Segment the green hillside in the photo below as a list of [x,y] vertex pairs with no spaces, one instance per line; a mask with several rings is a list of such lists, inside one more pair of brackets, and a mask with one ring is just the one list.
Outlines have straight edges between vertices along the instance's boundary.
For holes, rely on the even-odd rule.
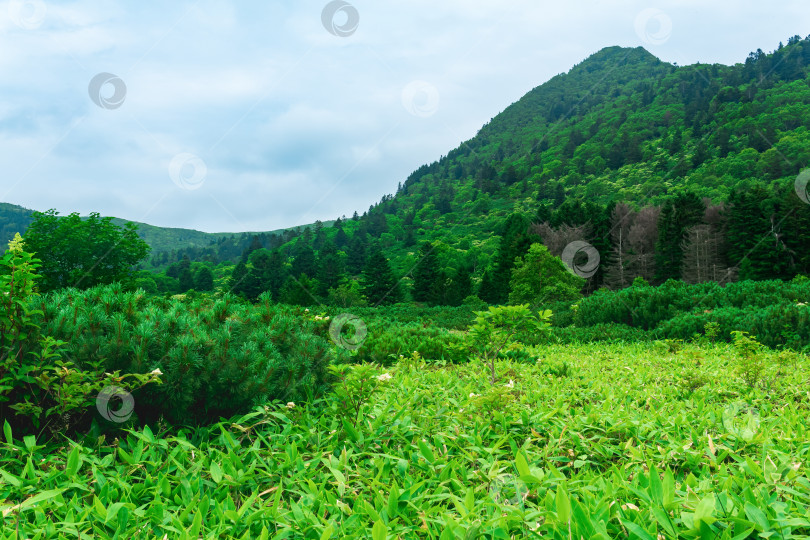
[[[413,222],[418,238],[447,237],[462,224],[485,224],[494,211],[502,215],[515,209],[534,214],[540,202],[557,206],[572,198],[605,204],[615,201],[644,204],[661,202],[667,196],[691,188],[697,195],[722,200],[740,184],[770,184],[792,179],[810,160],[810,87],[806,76],[810,58],[810,41],[797,38],[772,54],[754,53],[744,63],[733,66],[699,64],[679,67],[662,62],[643,49],[605,48],[575,67],[535,89],[490,121],[477,135],[432,164],[422,166],[409,177],[395,197],[382,201],[373,211],[384,213],[392,225]],[[482,226],[469,231],[481,239],[492,232],[492,227]],[[420,230],[422,223],[433,224]]]
[[[810,80],[810,40],[796,36],[770,54],[758,50],[735,66],[697,64],[679,67],[661,61],[642,48],[608,47],[533,90],[492,119],[478,134],[435,162],[422,166],[409,176],[394,196],[386,196],[364,216],[358,229],[379,240],[395,268],[406,273],[417,263],[414,247],[424,241],[441,242],[436,247],[444,267],[471,266],[479,278],[493,264],[506,217],[516,212],[528,219],[558,229],[565,225],[590,227],[585,239],[593,243],[607,262],[613,249],[611,215],[617,203],[628,203],[633,211],[664,204],[687,193],[724,208],[729,219],[730,200],[739,192],[744,198],[755,193],[763,206],[740,219],[762,218],[762,226],[774,216],[787,249],[799,254],[806,246],[807,207],[792,193],[795,176],[810,163]],[[739,231],[740,236],[756,236],[761,230]],[[737,201],[737,209],[753,201]],[[603,267],[596,279],[603,284]]]
[[0,202],[0,241],[4,247],[13,238],[16,233],[23,233],[32,220],[31,216],[34,211],[16,205]]
[[[230,244],[240,247],[236,250],[237,256],[250,243],[252,236],[268,237],[282,234],[286,229],[280,229],[262,232],[210,233],[190,229],[163,227],[133,221],[138,227],[138,234],[152,249],[152,256],[160,259],[165,252],[167,258],[177,259],[177,253],[186,250],[191,252],[211,250],[211,246],[220,246]],[[0,203],[0,241],[5,245],[13,238],[16,233],[24,234],[26,229],[33,219],[32,215],[34,211],[20,206],[7,203]],[[122,225],[129,221],[114,217],[113,224]],[[299,228],[314,227],[313,223]],[[324,225],[331,225],[332,221],[326,221]]]

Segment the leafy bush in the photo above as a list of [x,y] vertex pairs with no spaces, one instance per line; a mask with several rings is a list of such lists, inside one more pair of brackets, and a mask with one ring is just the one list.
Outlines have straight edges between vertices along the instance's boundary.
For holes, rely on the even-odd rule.
[[654,333],[660,337],[679,337],[685,339],[706,330],[707,325],[718,339],[729,341],[734,330],[741,330],[757,336],[761,343],[771,348],[787,347],[797,350],[810,350],[810,307],[797,303],[788,303],[782,302],[765,308],[751,306],[743,308],[733,307],[725,307],[692,313],[684,313],[660,324]]
[[749,388],[753,388],[757,384],[764,374],[766,367],[766,361],[762,345],[745,332],[739,331],[733,333],[733,343],[738,356],[737,370]]
[[567,300],[575,300],[581,297],[581,290],[585,283],[584,279],[572,273],[560,259],[553,256],[545,245],[535,243],[531,245],[524,257],[518,258],[512,271],[510,283],[509,302],[513,304],[527,303],[532,306],[538,306],[548,302]]
[[650,341],[653,337],[650,332],[620,324],[610,323],[600,323],[593,326],[585,327],[570,326],[562,327],[553,326],[544,336],[543,343],[574,343],[578,344],[602,342],[621,343],[628,343]]
[[[426,307],[409,304],[397,304],[390,306],[381,306],[374,308],[350,308],[353,314],[363,319],[368,323],[373,320],[386,321],[393,324],[418,323],[423,325],[456,330],[463,330],[467,328],[474,318],[472,307],[465,305],[457,307],[443,306]],[[331,307],[322,308],[329,314],[334,315],[341,313],[342,309]]]
[[409,356],[415,351],[423,358],[427,360],[444,360],[455,363],[467,361],[468,357],[463,346],[464,341],[462,335],[440,328],[413,323],[390,326],[377,323],[370,324],[367,336],[361,347],[357,351],[356,360],[362,362],[371,362],[385,365],[390,364],[401,355]]
[[475,324],[469,329],[470,348],[473,354],[482,358],[485,362],[489,362],[491,381],[494,385],[496,376],[495,367],[495,359],[510,345],[517,342],[525,343],[532,340],[534,336],[546,330],[550,325],[549,320],[552,315],[551,311],[543,311],[535,316],[526,304],[515,306],[492,306],[486,311],[475,312],[476,316]]

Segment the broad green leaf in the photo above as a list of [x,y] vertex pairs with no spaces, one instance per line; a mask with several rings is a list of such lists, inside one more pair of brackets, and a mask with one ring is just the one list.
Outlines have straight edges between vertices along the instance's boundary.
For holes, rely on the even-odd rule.
[[80,467],[81,464],[80,449],[79,445],[75,445],[71,451],[69,455],[67,460],[65,472],[68,477],[71,477],[75,475]]
[[653,536],[648,533],[645,529],[637,524],[627,520],[621,519],[621,523],[633,534],[643,540],[656,540]]
[[198,510],[195,514],[190,528],[188,532],[191,538],[199,538],[200,533],[203,519],[203,512]]
[[362,440],[362,437],[358,431],[344,418],[342,420],[342,424],[349,438],[354,442],[358,442]]
[[219,484],[222,481],[223,475],[222,471],[218,463],[212,461],[209,469],[211,476],[215,483]]
[[6,482],[16,487],[18,487],[22,484],[22,480],[15,476],[0,468],[0,477]]
[[528,463],[523,451],[519,451],[516,456],[516,460],[515,462],[517,470],[520,476],[530,475],[530,471]]
[[61,488],[59,489],[55,489],[42,492],[27,499],[20,504],[18,508],[22,510],[30,507],[40,502],[51,499],[58,496],[64,492],[68,488]]
[[429,446],[423,441],[419,439],[418,444],[421,455],[425,458],[428,463],[433,464],[435,460],[435,456]]
[[395,482],[392,486],[389,494],[387,510],[389,519],[397,518],[398,511],[398,507],[400,492]]
[[704,522],[708,524],[712,523],[716,520],[713,518],[715,507],[715,498],[713,494],[710,494],[701,500],[695,510],[695,514],[694,518],[696,522]]
[[24,444],[29,453],[33,451],[36,445],[36,437],[33,435],[28,435],[23,438]]
[[663,506],[668,510],[673,508],[675,499],[675,485],[674,476],[671,470],[668,467],[664,474],[662,486]]
[[769,522],[765,513],[756,506],[746,501],[744,508],[746,516],[756,525],[757,531],[762,532],[769,530]]
[[649,491],[652,501],[657,504],[661,504],[663,501],[663,489],[661,479],[660,479],[658,470],[653,465],[649,471]]
[[560,483],[557,488],[555,497],[557,516],[558,520],[563,523],[568,523],[571,517],[571,506],[567,491],[562,483]]
[[472,487],[468,487],[466,492],[465,501],[465,506],[468,512],[473,512],[475,505],[475,496],[474,491]]
[[12,429],[8,421],[4,421],[4,425],[3,428],[4,434],[6,441],[9,445],[13,445]]
[[372,540],[386,540],[388,536],[388,529],[386,525],[380,520],[375,523],[372,529]]
[[325,527],[323,532],[321,535],[320,540],[327,540],[331,538],[334,532],[334,529],[331,524],[330,524]]

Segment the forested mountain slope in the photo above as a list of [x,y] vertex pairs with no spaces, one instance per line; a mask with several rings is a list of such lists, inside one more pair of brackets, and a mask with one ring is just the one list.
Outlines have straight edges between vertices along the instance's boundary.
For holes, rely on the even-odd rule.
[[[756,264],[762,268],[741,277],[784,277],[810,269],[807,256],[808,206],[793,193],[796,175],[810,163],[810,40],[796,36],[770,54],[758,50],[735,66],[697,64],[680,67],[662,62],[642,48],[611,47],[601,50],[570,70],[539,86],[491,120],[478,134],[435,162],[416,169],[393,196],[386,196],[360,218],[359,231],[378,241],[400,273],[408,272],[418,260],[414,247],[424,241],[440,241],[436,248],[450,274],[467,265],[480,280],[485,269],[510,262],[496,255],[507,217],[515,212],[536,223],[547,222],[544,241],[560,241],[565,225],[575,228],[599,249],[604,263],[610,263],[615,250],[616,204],[627,203],[623,225],[628,234],[641,210],[636,237],[644,226],[651,259],[670,258],[648,271],[651,278],[683,277],[683,245],[694,226],[705,226],[724,239],[718,251],[721,267],[736,267],[764,234],[773,233],[776,249],[789,255],[764,254]],[[592,285],[604,284],[610,264],[603,264]]]

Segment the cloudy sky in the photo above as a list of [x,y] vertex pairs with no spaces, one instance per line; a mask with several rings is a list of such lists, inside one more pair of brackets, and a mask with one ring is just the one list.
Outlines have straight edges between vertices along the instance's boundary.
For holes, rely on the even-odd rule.
[[111,215],[162,226],[194,228],[210,232],[271,230],[365,211],[421,165],[433,161],[470,137],[486,122],[526,92],[606,46],[643,46],[664,61],[737,64],[758,47],[769,52],[793,35],[810,34],[810,13],[804,0],[781,0],[775,7],[764,2],[695,0],[648,2],[612,0],[574,1],[520,0],[358,0],[331,2],[325,0],[156,2],[15,0],[0,5],[0,200],[36,209]]

